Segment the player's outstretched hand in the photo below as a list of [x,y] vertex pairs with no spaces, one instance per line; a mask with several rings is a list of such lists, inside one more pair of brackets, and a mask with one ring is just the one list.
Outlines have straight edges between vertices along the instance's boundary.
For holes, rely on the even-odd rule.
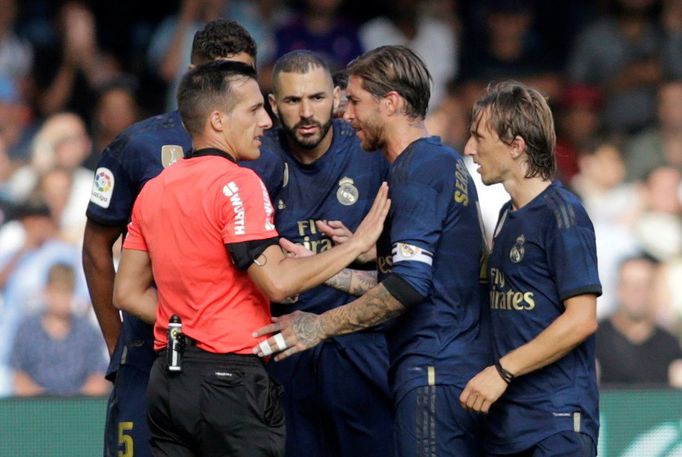
[[[346,242],[353,236],[353,232],[344,225],[342,221],[338,220],[319,220],[315,222],[318,230],[328,236],[336,244],[341,244]],[[376,246],[374,246],[367,251],[361,254],[356,260],[361,263],[373,262],[376,258]]]
[[373,248],[383,229],[384,222],[388,214],[390,208],[391,202],[388,196],[388,186],[385,181],[379,189],[372,206],[370,210],[349,240],[349,242],[353,242],[358,243],[363,253]]
[[338,220],[317,220],[316,223],[318,230],[324,234],[337,244],[341,244],[348,241],[352,237],[353,233],[350,229],[346,227],[342,221]]
[[273,353],[278,353],[275,357],[276,361],[282,360],[294,354],[316,346],[325,338],[319,319],[319,315],[298,311],[293,313],[272,318],[273,323],[257,330],[253,334],[255,338],[265,335],[274,334],[253,348],[252,352],[260,357],[268,356]]
[[468,382],[460,396],[460,402],[463,408],[475,412],[487,414],[491,405],[506,391],[508,385],[499,374],[494,366],[488,366]]
[[311,251],[304,246],[300,244],[294,243],[285,238],[280,238],[279,243],[280,247],[286,252],[287,257],[298,258],[306,257],[315,255],[314,251]]

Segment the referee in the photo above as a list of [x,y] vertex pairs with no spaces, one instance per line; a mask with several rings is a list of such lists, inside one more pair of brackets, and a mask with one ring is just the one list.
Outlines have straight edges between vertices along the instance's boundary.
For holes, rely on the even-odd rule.
[[[268,305],[321,283],[375,244],[390,205],[385,184],[380,190],[374,204],[351,241],[315,256],[300,259],[286,258],[278,244],[278,234],[273,223],[273,208],[263,184],[254,172],[238,166],[237,161],[258,159],[261,134],[271,126],[252,66],[219,60],[191,70],[183,79],[178,90],[178,106],[182,120],[192,139],[193,150],[144,186],[135,204],[113,291],[116,306],[154,325],[155,348],[160,354],[152,368],[147,395],[147,413],[154,456],[279,456],[284,454],[284,419],[280,401],[280,389],[268,376],[261,362],[250,351],[259,341],[264,352],[284,349],[281,341],[272,349],[265,340],[253,338],[252,331],[272,321]],[[182,337],[174,338],[169,347],[177,349],[172,357],[167,357],[169,321],[181,326]]]

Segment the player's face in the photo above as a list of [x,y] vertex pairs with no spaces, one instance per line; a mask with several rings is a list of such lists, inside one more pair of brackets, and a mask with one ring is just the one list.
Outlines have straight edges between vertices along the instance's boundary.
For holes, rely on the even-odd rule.
[[487,111],[483,111],[479,118],[472,123],[470,137],[465,146],[465,155],[471,156],[476,164],[479,166],[478,171],[484,184],[489,185],[502,182],[507,178],[510,171],[510,146],[501,141],[499,137],[495,131],[489,128],[489,115]]
[[260,155],[261,137],[264,131],[272,126],[271,120],[264,107],[264,100],[257,82],[253,79],[249,78],[242,81],[234,81],[231,90],[231,96],[234,104],[231,110],[223,114],[225,117],[223,135],[229,151],[233,153],[238,160],[256,160]]
[[383,121],[381,115],[379,104],[379,100],[362,87],[362,80],[360,77],[351,75],[348,82],[347,91],[348,103],[343,117],[350,122],[355,130],[363,148],[368,151],[382,149],[385,142],[384,135]]
[[331,76],[322,68],[317,67],[305,73],[284,72],[279,74],[277,94],[270,97],[271,106],[280,119],[283,129],[289,138],[299,147],[305,149],[313,149],[322,143],[326,151],[331,141],[329,133],[333,117],[333,113],[338,105],[338,90],[333,87]]

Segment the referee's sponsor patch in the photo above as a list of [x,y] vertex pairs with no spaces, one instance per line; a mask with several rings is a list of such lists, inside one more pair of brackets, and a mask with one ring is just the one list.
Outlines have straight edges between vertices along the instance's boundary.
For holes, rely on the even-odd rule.
[[91,193],[90,201],[95,204],[104,208],[108,208],[110,204],[113,193],[115,181],[113,173],[108,168],[100,167],[96,171]]
[[433,257],[432,253],[414,245],[398,242],[393,245],[392,252],[393,262],[394,264],[402,261],[415,261],[424,263],[432,266]]

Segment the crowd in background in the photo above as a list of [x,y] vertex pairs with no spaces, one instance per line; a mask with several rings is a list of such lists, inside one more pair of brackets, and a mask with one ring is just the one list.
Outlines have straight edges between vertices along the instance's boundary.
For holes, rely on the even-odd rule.
[[[595,227],[603,295],[597,302],[602,325],[596,337],[603,382],[682,385],[682,205],[682,0],[482,0],[384,0],[370,3],[353,0],[164,0],[101,2],[77,0],[0,0],[0,311],[0,395],[71,394],[105,394],[108,383],[97,381],[106,368],[106,352],[92,315],[80,259],[85,215],[97,161],[103,148],[124,128],[149,115],[174,109],[174,90],[188,65],[192,36],[208,21],[224,16],[242,23],[258,43],[258,70],[262,90],[268,93],[271,63],[292,49],[311,49],[325,56],[336,70],[364,51],[386,44],[405,44],[421,55],[432,73],[434,83],[427,124],[431,132],[460,151],[467,139],[472,102],[489,82],[513,77],[543,91],[556,114],[558,178],[581,197]],[[487,235],[491,239],[498,210],[507,197],[503,189],[478,188]]]

